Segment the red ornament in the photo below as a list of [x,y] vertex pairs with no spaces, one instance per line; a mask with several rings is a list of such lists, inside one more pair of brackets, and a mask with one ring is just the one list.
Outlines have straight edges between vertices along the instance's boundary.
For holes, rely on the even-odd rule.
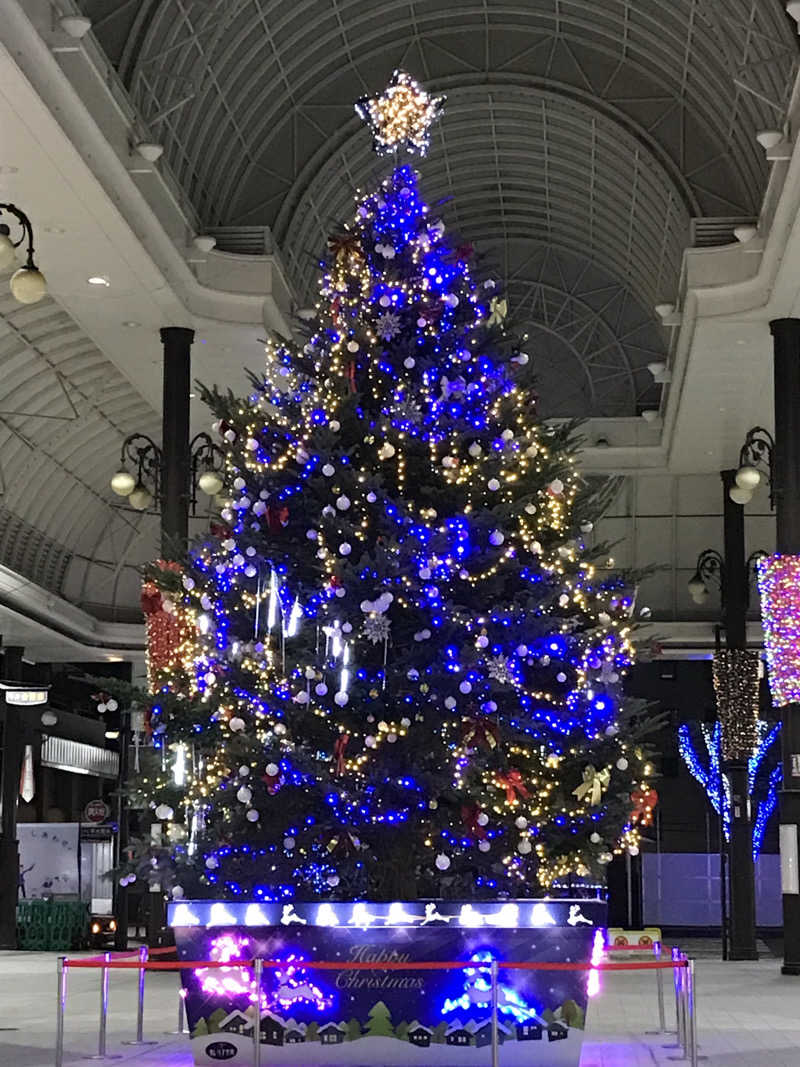
[[146,582],[143,586],[140,600],[142,612],[146,616],[151,616],[163,610],[163,601],[161,592],[153,582]]
[[658,802],[658,795],[656,789],[640,789],[634,790],[631,794],[631,800],[633,804],[633,809],[630,817],[646,826],[652,819],[653,811]]
[[232,536],[232,529],[226,524],[214,521],[210,523],[209,528],[211,535],[221,540],[225,540]]

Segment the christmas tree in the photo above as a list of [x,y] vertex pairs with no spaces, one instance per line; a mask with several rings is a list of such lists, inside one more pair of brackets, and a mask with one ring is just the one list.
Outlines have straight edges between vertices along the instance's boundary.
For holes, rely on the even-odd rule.
[[[620,684],[631,657],[631,583],[600,564],[585,542],[599,498],[576,471],[574,426],[538,422],[531,362],[505,321],[509,310],[498,280],[479,276],[472,247],[447,243],[444,224],[424,201],[414,167],[397,159],[385,179],[357,197],[354,218],[330,238],[307,344],[269,341],[266,373],[245,401],[214,390],[204,392],[226,451],[226,500],[219,522],[181,568],[161,562],[149,570],[146,606],[151,633],[160,635],[150,663],[155,696],[148,723],[161,760],[141,785],[171,836],[164,874],[175,894],[264,898],[394,899],[532,896],[576,877],[601,877],[614,852],[637,847],[640,826],[649,819],[647,756],[629,727]],[[428,129],[442,104],[399,73],[385,93],[358,106],[372,124],[377,150],[425,153]]]

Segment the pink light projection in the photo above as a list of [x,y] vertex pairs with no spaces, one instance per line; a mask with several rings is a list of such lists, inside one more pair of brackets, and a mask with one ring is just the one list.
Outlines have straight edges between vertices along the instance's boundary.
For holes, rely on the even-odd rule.
[[[597,930],[594,939],[592,953],[590,961],[593,966],[602,962],[605,951],[604,936],[602,930]],[[600,990],[600,971],[593,969],[590,971],[587,986],[587,994],[590,998],[596,996]]]
[[[212,968],[198,968],[195,972],[204,993],[220,997],[243,996],[254,1006],[257,1000],[253,970],[248,967],[237,965],[237,961],[248,958],[249,938],[227,933],[216,937],[212,943],[210,959],[224,963],[231,962],[231,967]],[[321,1011],[332,1005],[332,998],[325,996],[319,988],[308,979],[306,972],[306,961],[303,956],[291,955],[273,972],[278,989],[269,995],[261,990],[260,1011],[278,1007],[287,1008],[299,1003],[306,1003]]]
[[758,582],[761,599],[764,635],[773,705],[777,707],[800,701],[800,556],[774,555],[758,561]]

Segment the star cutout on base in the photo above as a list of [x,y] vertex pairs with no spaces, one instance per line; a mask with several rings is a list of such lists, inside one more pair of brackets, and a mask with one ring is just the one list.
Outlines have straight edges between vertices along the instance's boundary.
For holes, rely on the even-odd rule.
[[387,88],[379,96],[362,98],[356,103],[355,108],[360,117],[370,124],[373,135],[373,145],[376,153],[383,154],[403,149],[424,155],[429,145],[429,134],[430,126],[440,114],[445,97],[431,97],[407,72],[396,70]]

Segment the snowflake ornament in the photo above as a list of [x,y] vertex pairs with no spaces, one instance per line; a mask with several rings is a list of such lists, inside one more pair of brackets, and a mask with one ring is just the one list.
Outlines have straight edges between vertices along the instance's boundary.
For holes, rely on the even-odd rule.
[[509,684],[514,681],[514,677],[510,668],[509,661],[506,656],[500,654],[489,658],[487,665],[487,672],[489,677],[501,684]]
[[377,644],[388,639],[390,631],[391,625],[390,619],[384,614],[370,614],[364,621],[364,633],[367,639],[373,644]]
[[376,323],[379,337],[384,340],[390,341],[400,333],[400,317],[396,314],[391,312],[387,312],[379,316]]

